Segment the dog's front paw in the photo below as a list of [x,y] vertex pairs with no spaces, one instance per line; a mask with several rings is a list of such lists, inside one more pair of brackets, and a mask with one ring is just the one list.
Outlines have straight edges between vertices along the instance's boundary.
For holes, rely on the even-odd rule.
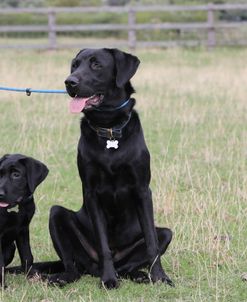
[[119,282],[118,282],[116,273],[114,269],[110,270],[105,271],[101,277],[101,282],[102,286],[106,289],[113,289],[118,287],[119,286]]
[[114,278],[108,278],[107,280],[103,280],[102,278],[101,282],[103,287],[110,290],[111,289],[118,288],[119,284],[119,283],[116,277],[112,277]]
[[110,289],[108,290],[116,288],[120,285],[119,284],[117,277],[117,274],[112,263],[108,263],[108,265],[105,265],[105,269],[103,271],[102,269],[101,278],[101,284],[103,288],[108,289]]

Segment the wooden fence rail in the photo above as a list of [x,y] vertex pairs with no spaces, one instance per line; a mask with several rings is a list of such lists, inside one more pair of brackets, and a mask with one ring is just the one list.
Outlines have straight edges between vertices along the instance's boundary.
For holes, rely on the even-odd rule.
[[[19,47],[23,47],[32,48],[30,47],[55,49],[61,47],[80,47],[82,43],[75,45],[60,45],[57,41],[57,33],[64,32],[76,32],[89,31],[93,32],[104,31],[128,31],[128,39],[125,43],[130,49],[134,49],[139,46],[152,47],[152,46],[163,47],[167,47],[177,45],[183,45],[194,46],[202,43],[199,41],[138,41],[137,36],[137,31],[170,30],[188,31],[203,30],[207,32],[207,41],[204,43],[210,48],[217,46],[216,31],[219,29],[225,29],[236,28],[247,25],[247,22],[228,22],[216,21],[215,16],[215,12],[220,11],[243,10],[247,10],[247,4],[213,4],[209,3],[208,5],[186,6],[165,5],[113,7],[109,6],[94,7],[48,8],[32,8],[0,9],[0,18],[2,14],[19,14],[23,13],[36,14],[43,14],[48,16],[48,25],[5,25],[0,26],[0,33],[32,33],[43,32],[48,33],[48,43],[44,45],[11,45],[6,43],[2,43],[0,38],[0,48]],[[124,13],[128,14],[128,23],[124,24],[89,24],[59,25],[56,22],[56,16],[61,13],[101,13],[103,12],[118,14]],[[137,23],[136,15],[140,12],[162,12],[171,12],[186,11],[188,12],[203,11],[207,12],[207,22],[178,23]],[[247,36],[245,41],[241,42],[247,45]]]

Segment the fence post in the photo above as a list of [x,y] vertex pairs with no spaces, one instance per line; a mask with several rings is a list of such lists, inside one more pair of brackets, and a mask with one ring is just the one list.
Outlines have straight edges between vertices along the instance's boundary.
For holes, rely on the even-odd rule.
[[128,44],[130,49],[133,50],[136,48],[136,29],[135,31],[134,27],[136,23],[136,13],[134,9],[130,6],[128,13],[128,23],[129,27],[128,34]]
[[208,42],[207,40],[208,48],[210,49],[216,46],[216,38],[214,22],[214,14],[213,5],[214,4],[210,3],[208,5],[208,13],[207,20],[209,28],[208,29]]
[[50,11],[48,14],[48,30],[49,48],[51,49],[55,49],[57,47],[56,38],[56,32],[55,28],[56,24],[56,16],[54,11]]

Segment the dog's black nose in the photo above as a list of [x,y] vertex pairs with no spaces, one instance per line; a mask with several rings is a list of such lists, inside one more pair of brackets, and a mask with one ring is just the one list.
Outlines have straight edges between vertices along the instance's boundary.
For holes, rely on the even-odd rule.
[[74,76],[70,76],[65,80],[65,84],[66,86],[75,87],[79,84],[79,79]]

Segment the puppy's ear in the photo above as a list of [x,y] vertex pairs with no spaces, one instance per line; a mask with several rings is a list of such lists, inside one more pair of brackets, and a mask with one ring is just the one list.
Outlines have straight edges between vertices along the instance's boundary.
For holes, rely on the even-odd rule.
[[111,52],[115,60],[116,72],[116,86],[120,88],[124,86],[134,75],[135,74],[140,63],[139,59],[135,56],[121,51],[117,49],[110,49]]
[[0,158],[0,162],[1,162],[7,158],[8,158],[10,154],[6,154],[4,155]]
[[49,171],[47,167],[41,162],[37,160],[30,157],[26,157],[22,159],[21,158],[21,163],[23,163],[26,168],[26,170],[27,180],[30,192],[33,193],[38,185],[45,179],[48,174]]

